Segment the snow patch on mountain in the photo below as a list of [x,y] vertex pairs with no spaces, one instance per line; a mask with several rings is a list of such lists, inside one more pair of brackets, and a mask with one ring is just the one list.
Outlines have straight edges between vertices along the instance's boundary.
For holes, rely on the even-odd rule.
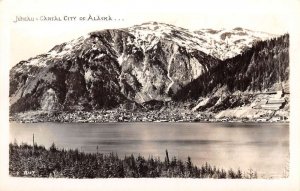
[[192,111],[198,111],[196,110],[202,106],[206,105],[210,99],[211,98],[206,98],[202,100],[193,108],[192,107]]
[[200,64],[198,60],[193,57],[190,60],[190,64],[192,68],[191,70],[193,75],[193,79],[195,79],[201,75],[204,71],[204,68],[202,64]]
[[233,57],[241,53],[247,48],[252,47],[255,42],[270,39],[276,37],[276,35],[274,35],[262,32],[257,32],[241,28],[237,28],[229,30],[221,29],[222,30],[203,29],[195,31],[190,31],[186,29],[167,24],[154,22],[149,22],[140,25],[136,25],[132,27],[128,28],[128,31],[136,37],[134,41],[136,45],[143,49],[144,52],[154,47],[161,39],[173,41],[180,46],[186,48],[187,51],[190,52],[194,50],[198,50],[215,57],[223,60]]
[[124,53],[122,53],[117,59],[117,60],[119,64],[119,65],[123,65],[122,64],[125,59]]
[[29,66],[44,67],[46,66],[46,61],[45,59],[37,58],[32,58],[34,59],[29,59],[28,61],[24,63],[24,65]]
[[84,78],[85,76],[85,81],[88,82],[93,80],[92,70],[91,72],[91,70],[87,70],[85,73]]
[[[166,93],[170,93],[169,92],[172,87],[174,83],[174,81],[171,76],[170,74],[171,72],[170,73],[171,68],[171,65],[174,60],[174,53],[176,53],[176,50],[175,50],[173,54],[171,56],[168,62],[167,71],[167,76],[170,81],[171,81],[166,90]],[[175,49],[179,48],[177,47],[175,47]]]

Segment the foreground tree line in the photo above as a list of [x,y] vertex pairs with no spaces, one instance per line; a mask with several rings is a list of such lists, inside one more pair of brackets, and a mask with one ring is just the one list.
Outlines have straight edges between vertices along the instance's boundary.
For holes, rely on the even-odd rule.
[[206,163],[200,167],[195,166],[192,162],[190,157],[187,158],[187,161],[183,161],[174,157],[170,159],[167,149],[164,161],[150,156],[147,160],[142,156],[126,156],[122,159],[119,158],[117,154],[112,153],[108,154],[94,153],[84,153],[77,150],[71,150],[59,149],[53,144],[48,150],[43,146],[34,145],[34,147],[30,145],[22,143],[21,146],[15,143],[9,145],[9,173],[11,176],[24,177],[38,177],[71,178],[129,178],[150,177],[148,178],[162,177],[195,178],[251,178],[257,178],[257,174],[251,170],[246,173],[241,172],[239,169],[235,171],[231,169],[226,171],[226,170],[217,168]]

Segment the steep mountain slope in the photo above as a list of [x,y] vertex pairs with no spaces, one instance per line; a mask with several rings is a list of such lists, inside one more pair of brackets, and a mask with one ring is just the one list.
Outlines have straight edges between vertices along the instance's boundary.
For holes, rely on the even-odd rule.
[[[225,79],[228,81],[233,80],[248,68],[251,68],[250,60],[248,55],[256,52],[250,47],[259,40],[264,40],[274,36],[263,33],[257,33],[247,30],[238,28],[231,31],[222,31],[214,32],[207,30],[192,32],[182,28],[160,23],[153,22],[134,26],[129,28],[97,31],[71,41],[56,46],[47,53],[22,61],[10,70],[10,96],[11,112],[15,113],[30,110],[80,110],[107,109],[127,105],[136,105],[153,100],[168,101],[173,97],[174,100],[181,101],[192,98],[197,98],[202,95],[210,93],[222,77],[221,73],[232,73],[232,79]],[[273,50],[271,45],[262,44],[262,51],[256,51],[258,55],[265,51],[265,59],[275,60],[279,58],[269,56],[268,50]],[[231,89],[247,90],[248,84],[243,88],[228,84]],[[267,87],[274,83],[275,74],[268,77],[273,80],[269,81]],[[279,55],[282,47],[278,46],[274,54],[269,55]],[[251,63],[256,63],[261,57],[257,56],[252,58]],[[243,80],[248,82],[253,76],[249,75]],[[208,87],[198,84],[205,84],[212,81]],[[283,65],[281,70],[287,70],[287,66]],[[278,41],[270,41],[275,46]],[[255,64],[253,64],[252,70],[256,70]],[[236,55],[236,58],[228,59]],[[195,88],[201,88],[195,92]],[[289,61],[282,58],[284,62]],[[246,60],[241,62],[235,60]]]
[[[270,40],[258,42],[254,47],[233,58],[225,60],[215,67],[211,69],[209,73],[204,74],[183,88],[172,98],[177,101],[194,100],[203,100],[204,97],[208,99],[197,109],[204,110],[210,108],[214,111],[219,111],[231,107],[236,107],[251,103],[251,99],[256,92],[278,91],[282,90],[289,93],[288,85],[289,81],[289,37],[286,33],[286,35]],[[248,94],[249,96],[245,98],[242,94]]]

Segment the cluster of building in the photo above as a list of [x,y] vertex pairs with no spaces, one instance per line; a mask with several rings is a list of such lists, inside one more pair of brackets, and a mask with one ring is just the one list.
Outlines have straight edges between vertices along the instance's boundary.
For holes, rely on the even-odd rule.
[[95,122],[93,123],[102,122],[192,122],[204,120],[206,119],[204,115],[199,114],[195,115],[196,114],[181,112],[183,113],[175,112],[161,112],[155,111],[139,112],[135,112],[117,109],[115,110],[102,111],[88,112],[84,112],[80,111],[72,113],[67,113],[61,114],[56,117],[56,121],[63,122]]
[[11,121],[28,122],[32,123],[37,122],[73,122],[92,123],[115,122],[198,122],[202,121],[211,122],[276,122],[289,121],[285,116],[275,115],[276,111],[283,108],[286,103],[283,92],[278,90],[277,92],[273,92],[261,93],[267,95],[261,95],[261,99],[253,104],[252,107],[253,109],[274,111],[273,114],[258,117],[249,119],[250,118],[237,118],[229,117],[215,118],[213,113],[205,112],[192,111],[187,108],[179,109],[168,109],[168,107],[160,110],[136,111],[131,111],[124,109],[120,108],[112,110],[88,111],[76,111],[70,112],[60,111],[44,113],[42,112],[36,115],[29,115],[28,117],[12,116],[10,119]]
[[173,112],[163,111],[159,112],[157,111],[137,112],[133,112],[117,109],[116,110],[100,111],[89,112],[87,111],[65,112],[61,112],[54,114],[42,115],[36,116],[32,116],[24,119],[24,118],[13,117],[9,120],[13,121],[17,121],[23,123],[48,122],[68,122],[91,123],[95,123],[118,122],[277,122],[288,121],[288,119],[282,116],[268,116],[250,119],[246,118],[232,118],[230,117],[216,118],[212,115],[202,112],[182,112],[177,111]]
[[75,122],[90,123],[113,122],[189,122],[208,121],[209,118],[203,113],[185,112],[173,111],[175,112],[163,111],[154,111],[136,112],[123,110],[119,109],[111,110],[94,111],[92,112],[86,111],[64,112],[44,114],[43,115],[33,116],[26,118],[19,118],[15,116],[10,119],[12,121],[17,121],[26,123],[27,122],[45,122],[49,121],[54,122]]
[[[283,96],[284,95],[283,91],[278,91],[276,92],[271,92],[269,97],[265,99],[263,99],[254,106],[253,107],[253,108],[258,109],[272,110],[275,111],[281,109],[284,105],[286,101]],[[266,94],[268,94],[267,92]]]
[[289,119],[287,117],[283,116],[271,116],[273,117],[267,116],[261,116],[263,117],[253,118],[240,118],[242,119],[236,118],[226,117],[217,119],[213,118],[208,120],[210,122],[289,122]]

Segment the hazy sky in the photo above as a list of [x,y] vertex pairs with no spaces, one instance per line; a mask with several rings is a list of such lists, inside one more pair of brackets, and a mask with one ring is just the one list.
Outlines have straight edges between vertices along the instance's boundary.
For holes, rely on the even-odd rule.
[[[55,45],[71,40],[92,31],[107,28],[115,28],[126,27],[149,21],[155,21],[168,23],[194,30],[204,28],[231,28],[240,27],[277,34],[288,32],[290,27],[289,22],[293,1],[269,0],[228,0],[224,1],[210,0],[205,1],[187,0],[163,0],[125,1],[120,0],[98,1],[65,1],[53,0],[49,1],[27,0],[21,1],[13,1],[5,5],[7,13],[9,19],[8,26],[10,30],[10,67],[22,60],[29,58],[48,51]],[[121,19],[121,21],[87,21],[83,22],[79,21],[45,22],[20,22],[14,23],[16,16],[28,16],[32,17],[49,16],[72,16],[83,17],[88,17],[90,13],[93,16],[106,16],[110,15],[112,18]]]

